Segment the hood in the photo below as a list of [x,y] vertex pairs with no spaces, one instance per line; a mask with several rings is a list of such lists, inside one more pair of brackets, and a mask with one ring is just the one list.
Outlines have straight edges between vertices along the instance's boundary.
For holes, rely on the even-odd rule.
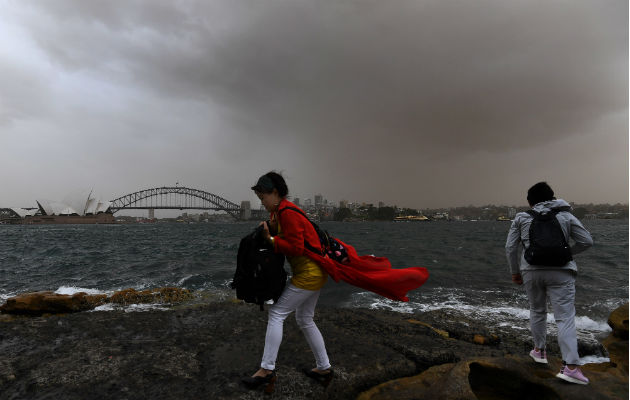
[[555,200],[544,201],[546,202],[537,203],[532,209],[537,212],[542,213],[546,213],[551,210],[561,208],[565,208],[566,211],[570,211],[571,207],[569,203],[562,199],[553,199]]

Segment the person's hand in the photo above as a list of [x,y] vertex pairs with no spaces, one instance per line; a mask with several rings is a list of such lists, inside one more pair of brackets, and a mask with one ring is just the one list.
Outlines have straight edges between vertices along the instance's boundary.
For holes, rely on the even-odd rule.
[[271,236],[270,232],[269,227],[266,221],[264,221],[259,224],[263,226],[263,237],[266,241],[270,241]]
[[519,273],[515,274],[512,274],[512,282],[518,285],[522,285],[523,283],[522,275]]
[[278,222],[274,215],[272,215],[270,220],[268,223],[270,232],[272,236],[277,234],[278,228]]

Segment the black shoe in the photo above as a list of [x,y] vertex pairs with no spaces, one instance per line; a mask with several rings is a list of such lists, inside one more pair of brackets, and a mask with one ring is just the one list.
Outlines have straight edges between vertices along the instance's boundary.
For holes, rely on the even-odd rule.
[[334,373],[332,369],[329,369],[327,373],[320,373],[316,372],[311,369],[307,368],[303,368],[303,371],[306,376],[313,379],[325,387],[327,387],[330,383],[333,377]]
[[254,377],[245,377],[240,380],[245,384],[248,389],[257,389],[262,386],[266,385],[264,390],[266,394],[270,394],[273,392],[275,383],[277,379],[275,371],[273,371],[265,377],[258,376]]

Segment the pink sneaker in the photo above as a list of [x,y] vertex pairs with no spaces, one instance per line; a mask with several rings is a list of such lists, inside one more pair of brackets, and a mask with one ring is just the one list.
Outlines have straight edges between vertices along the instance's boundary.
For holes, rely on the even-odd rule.
[[536,351],[538,350],[534,349],[530,351],[529,355],[532,359],[538,363],[540,363],[547,364],[548,362],[546,356],[546,352],[543,348],[543,350]]
[[556,376],[557,377],[564,380],[568,382],[585,385],[589,384],[589,379],[584,376],[580,369],[576,367],[572,371],[568,366],[564,365],[561,370]]

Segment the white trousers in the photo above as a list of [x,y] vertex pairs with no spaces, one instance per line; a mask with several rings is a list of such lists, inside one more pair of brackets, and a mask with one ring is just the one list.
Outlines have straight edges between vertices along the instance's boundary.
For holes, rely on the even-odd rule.
[[264,352],[261,364],[262,369],[274,370],[278,352],[282,339],[284,321],[292,311],[296,311],[296,320],[298,325],[302,331],[314,355],[317,368],[323,370],[330,368],[330,365],[323,338],[319,330],[313,320],[315,307],[319,297],[320,291],[307,290],[298,288],[289,283],[285,288],[281,296],[275,304],[269,308],[268,322],[266,334]]
[[523,279],[530,305],[530,326],[535,347],[545,349],[546,339],[547,305],[547,297],[549,297],[558,329],[558,342],[564,361],[568,364],[579,364],[579,357],[577,347],[577,339],[575,321],[575,309],[574,305],[575,295],[575,273],[570,270],[529,270],[523,271]]

